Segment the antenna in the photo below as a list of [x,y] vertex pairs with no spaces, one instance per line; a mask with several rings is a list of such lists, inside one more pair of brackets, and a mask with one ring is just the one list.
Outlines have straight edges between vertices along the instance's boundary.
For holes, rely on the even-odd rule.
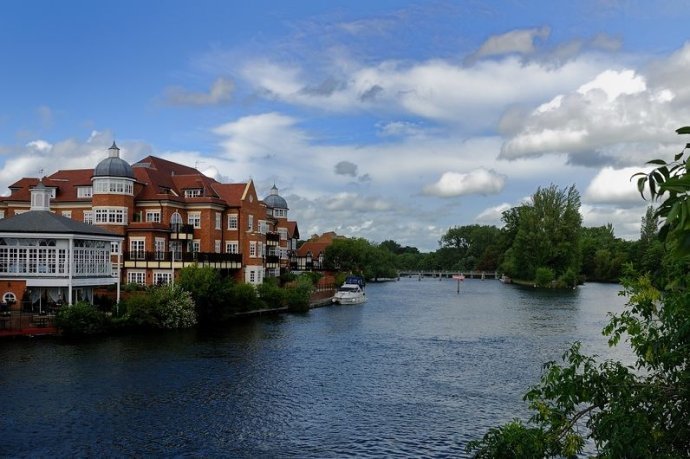
[[42,167],[39,171],[39,176],[41,176],[41,178],[44,174],[44,170]]

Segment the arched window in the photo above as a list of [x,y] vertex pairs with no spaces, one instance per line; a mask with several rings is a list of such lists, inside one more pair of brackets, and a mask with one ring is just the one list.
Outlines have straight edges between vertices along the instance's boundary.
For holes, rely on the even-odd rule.
[[180,231],[182,226],[183,221],[181,215],[177,211],[172,214],[171,219],[171,227],[173,231]]
[[3,302],[7,304],[12,304],[16,302],[16,295],[12,292],[5,292],[3,296]]

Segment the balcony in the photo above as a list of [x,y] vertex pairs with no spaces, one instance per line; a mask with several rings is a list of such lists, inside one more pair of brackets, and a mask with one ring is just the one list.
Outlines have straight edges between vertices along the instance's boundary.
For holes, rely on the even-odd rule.
[[267,255],[266,258],[266,267],[269,268],[278,268],[280,263],[280,257],[275,255]]
[[174,252],[174,258],[172,252],[155,252],[133,251],[131,252],[123,252],[124,268],[133,268],[171,269],[174,261],[174,268],[180,268],[197,264],[201,266],[207,266],[220,269],[237,269],[241,268],[242,262],[242,254],[236,253],[217,253],[195,252]]
[[194,229],[193,225],[177,223],[172,223],[174,224],[170,224],[170,240],[193,240]]
[[266,242],[267,246],[277,246],[279,245],[280,237],[279,233],[271,232],[270,232],[266,234]]

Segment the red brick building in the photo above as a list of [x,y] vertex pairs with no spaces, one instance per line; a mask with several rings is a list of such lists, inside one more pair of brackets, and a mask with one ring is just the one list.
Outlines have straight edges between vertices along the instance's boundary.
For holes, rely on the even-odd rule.
[[51,191],[50,211],[80,222],[96,225],[124,237],[122,245],[113,245],[113,261],[121,260],[122,281],[148,285],[170,282],[176,270],[192,264],[215,267],[238,280],[254,284],[261,283],[265,277],[278,275],[282,269],[289,269],[289,259],[300,235],[295,221],[288,221],[288,206],[275,186],[265,200],[260,200],[253,182],[225,184],[206,176],[194,168],[152,156],[147,157],[131,165],[119,157],[119,148],[113,143],[106,158],[93,169],[60,170],[44,178],[23,178],[10,186],[11,195],[0,198],[0,218],[6,218],[28,211],[31,204],[31,190],[41,183]]

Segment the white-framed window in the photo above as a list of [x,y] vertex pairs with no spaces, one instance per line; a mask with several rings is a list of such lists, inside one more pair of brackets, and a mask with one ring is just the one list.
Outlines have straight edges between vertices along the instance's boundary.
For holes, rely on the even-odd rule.
[[188,189],[184,191],[184,196],[187,198],[195,197],[199,197],[202,196],[202,189]]
[[81,187],[77,187],[77,197],[80,198],[91,198],[93,195],[93,187],[91,186],[79,186]]
[[146,272],[143,270],[127,270],[127,283],[134,283],[142,285],[146,285]]
[[177,228],[179,228],[179,226],[183,224],[183,221],[181,216],[179,212],[175,211],[171,216],[171,225]]
[[287,240],[287,229],[285,228],[278,228],[278,232],[281,240]]
[[154,241],[154,245],[155,259],[158,260],[164,260],[165,258],[166,246],[166,239],[164,238],[156,237]]
[[3,302],[8,304],[15,303],[16,301],[16,295],[12,292],[7,292],[3,294],[2,300]]
[[130,259],[141,260],[145,259],[145,238],[137,238],[135,239],[130,239],[130,248],[129,246],[130,254]]
[[200,252],[200,240],[197,239],[192,241],[192,252],[196,253]]
[[260,242],[259,243],[259,248],[260,256],[266,256],[266,247],[264,243]]
[[286,209],[275,208],[274,210],[273,208],[273,213],[274,217],[286,217],[287,215],[287,213]]
[[147,210],[146,213],[145,217],[147,222],[161,223],[161,215],[160,211],[155,210]]
[[236,230],[238,227],[238,215],[236,214],[232,214],[228,215],[228,229],[232,230]]
[[5,217],[5,212],[4,210],[0,210],[0,219],[4,219]]
[[107,208],[94,208],[94,222],[98,224],[127,224],[127,207],[109,207]]
[[214,243],[214,249],[215,253],[221,253],[221,240],[215,240]]
[[154,285],[160,285],[169,284],[172,279],[172,275],[171,271],[166,271],[168,270],[163,271],[153,270],[153,281]]
[[221,230],[222,220],[222,216],[220,212],[216,212],[215,215],[215,229],[217,230]]
[[267,222],[263,220],[259,220],[258,223],[258,228],[260,233],[262,234],[266,234],[268,230],[268,226]]
[[189,212],[188,215],[188,224],[193,226],[195,228],[201,228],[201,213],[199,212]]
[[66,210],[61,212],[61,215],[65,217],[70,218],[72,217],[72,211],[70,210]]
[[239,253],[239,245],[237,241],[227,241],[226,244],[226,253],[230,253],[235,254]]
[[89,224],[94,224],[93,211],[84,211],[83,214],[83,222]]
[[252,257],[256,257],[256,249],[257,249],[255,241],[251,241],[249,247],[249,256]]
[[249,215],[248,217],[247,224],[247,229],[248,231],[252,231],[253,229],[253,215]]
[[118,255],[120,252],[120,242],[111,242],[111,254],[114,255]]
[[107,194],[118,194],[133,195],[133,182],[127,179],[113,178],[98,178],[94,180],[94,185],[93,192]]
[[256,273],[254,270],[250,270],[249,273],[249,282],[253,284],[256,283]]

